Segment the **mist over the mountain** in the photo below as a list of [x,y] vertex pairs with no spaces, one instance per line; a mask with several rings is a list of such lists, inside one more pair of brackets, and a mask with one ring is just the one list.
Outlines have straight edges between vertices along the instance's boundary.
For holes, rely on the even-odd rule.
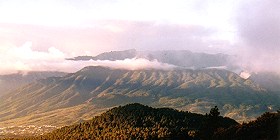
[[[15,63],[15,65],[9,65],[10,67],[3,67],[0,71],[4,74],[9,74],[18,72],[14,68],[24,69],[23,72],[34,71],[44,71],[46,68],[50,71],[62,71],[72,73],[81,69],[87,66],[102,66],[117,69],[135,70],[140,69],[160,69],[164,70],[179,69],[225,69],[229,70],[238,74],[245,79],[249,78],[252,74],[257,73],[265,72],[272,73],[277,76],[280,74],[276,73],[277,69],[272,68],[268,70],[263,69],[253,69],[253,70],[244,63],[249,63],[249,61],[244,61],[240,56],[224,54],[222,53],[214,54],[193,52],[186,50],[168,50],[148,51],[144,51],[133,49],[129,50],[117,51],[105,52],[95,56],[86,55],[84,56],[79,56],[65,59],[66,55],[62,52],[53,48],[47,53],[32,50],[32,44],[27,44],[20,48],[14,48],[15,54],[18,58],[23,58],[30,55],[37,56],[34,58],[22,59],[22,63]],[[270,90],[275,91],[275,86],[269,86],[265,83],[273,83],[271,82],[267,82],[269,77],[265,77],[259,74],[255,75],[253,80],[264,87]],[[27,54],[21,54],[20,51],[27,51]],[[37,61],[36,65],[33,65],[34,61]],[[9,60],[7,56],[6,60]]]
[[[258,55],[252,51],[242,51],[237,55],[229,55],[225,53],[203,53],[193,52],[186,50],[156,50],[152,51],[134,50],[114,51],[101,53],[95,56],[87,55],[68,57],[68,55],[61,51],[55,48],[51,48],[46,52],[33,50],[32,43],[27,43],[20,47],[15,47],[7,50],[6,53],[0,56],[2,61],[0,62],[3,67],[0,70],[0,74],[8,74],[15,73],[19,71],[26,71],[24,72],[33,71],[55,71],[74,72],[86,66],[90,65],[97,66],[97,65],[104,66],[128,69],[142,69],[146,68],[169,69],[173,65],[191,69],[208,68],[224,68],[239,73],[243,71],[250,73],[259,72],[274,72],[279,73],[277,63],[279,62],[278,55],[272,55],[277,52],[270,54],[266,53],[259,53]],[[73,61],[68,61],[64,58],[69,58],[73,60],[88,60],[92,59],[91,62]],[[251,52],[252,54],[244,53],[246,52]],[[135,65],[139,63],[139,67]]]
[[93,66],[104,66],[117,69],[127,69],[131,70],[142,69],[163,69],[167,70],[174,69],[225,69],[234,72],[238,74],[245,79],[250,78],[253,74],[252,80],[263,87],[269,90],[274,91],[279,91],[279,82],[278,82],[280,75],[275,71],[276,69],[267,70],[263,69],[259,71],[260,69],[253,70],[246,66],[248,65],[243,65],[242,59],[237,56],[233,55],[221,54],[222,53],[216,54],[198,53],[185,50],[180,50],[146,51],[140,51],[133,49],[129,50],[105,52],[100,54],[96,56],[79,56],[72,58],[68,58],[65,60],[73,61],[76,63],[92,65]]
[[4,75],[0,75],[0,96],[1,96],[19,88],[26,85],[36,81],[37,80],[43,79],[51,77],[60,77],[66,75],[66,73],[62,72],[48,71],[44,71],[38,72],[32,71],[34,72],[27,72],[25,73],[21,72],[10,74]]
[[261,72],[257,73],[252,73],[252,75],[250,77],[253,81],[257,83],[263,87],[274,92],[279,93],[280,91],[280,74],[272,72]]
[[[277,6],[272,7],[267,13],[263,13],[265,19],[262,19],[260,12],[266,9],[265,5],[273,5],[268,2],[262,6],[257,4],[256,8],[252,7],[243,11],[248,14],[242,14],[238,19],[238,26],[236,34],[240,35],[235,43],[231,43],[225,40],[210,38],[216,33],[214,29],[206,29],[200,26],[195,26],[163,25],[150,22],[124,21],[105,21],[98,23],[96,27],[85,31],[62,29],[58,30],[44,27],[36,27],[32,28],[28,26],[22,31],[28,33],[26,39],[31,39],[31,41],[22,40],[18,41],[22,43],[20,43],[9,46],[5,44],[1,46],[0,52],[1,66],[0,73],[5,74],[14,73],[18,71],[44,71],[48,70],[57,71],[74,72],[86,66],[86,64],[65,61],[65,58],[70,58],[78,56],[94,56],[99,55],[100,60],[105,60],[99,54],[103,52],[109,52],[113,50],[120,51],[134,48],[138,51],[147,52],[164,52],[164,50],[189,50],[194,53],[217,54],[235,56],[231,60],[228,65],[250,72],[279,72],[279,49],[277,39],[279,27],[277,16],[268,16],[271,15],[276,15]],[[185,61],[190,61],[187,56],[183,59],[175,59],[182,56],[179,52],[178,55],[171,55],[175,60],[171,63],[181,63]],[[19,27],[15,25],[11,26],[7,26],[10,36],[14,35]],[[45,38],[49,42],[32,41],[33,40],[38,40],[47,36],[53,36],[57,39]],[[76,38],[82,38],[83,45],[73,42]],[[60,47],[61,41],[66,42],[68,47]],[[223,61],[229,62],[222,57],[216,62]],[[154,59],[159,59],[159,55],[153,54]],[[39,37],[33,35],[33,33],[40,33]],[[256,22],[249,21],[249,19],[256,20]],[[72,52],[67,49],[72,47]],[[44,33],[45,29],[50,32]],[[252,17],[247,17],[247,15],[252,15]],[[83,34],[88,35],[83,38]],[[150,61],[152,58],[146,57]],[[113,60],[112,58],[108,58],[107,60]],[[67,32],[69,35],[62,34]],[[89,40],[95,40],[91,43]],[[17,38],[21,38],[20,34]],[[207,63],[207,58],[204,63]],[[56,43],[49,43],[56,41]]]
[[[224,115],[240,121],[250,120],[259,115],[265,111],[275,111],[279,105],[279,97],[276,95],[267,91],[249,79],[244,79],[232,72],[225,70],[212,69],[194,70],[187,69],[165,70],[152,69],[150,70],[130,70],[114,69],[98,66],[86,67],[75,73],[69,74],[62,77],[53,77],[41,80],[25,86],[1,97],[0,98],[0,125],[18,125],[39,124],[64,125],[70,122],[76,122],[80,119],[87,119],[92,115],[105,110],[111,107],[121,105],[128,103],[138,102],[158,107],[170,107],[200,113],[206,113],[211,106],[218,105]],[[56,122],[59,118],[59,123]]]
[[236,52],[240,56],[237,63],[245,68],[251,72],[269,72],[280,73],[280,54],[279,56],[280,48],[280,42],[279,38],[280,34],[280,11],[279,13],[280,6],[280,2],[277,0],[271,0],[267,1],[259,0],[248,0],[239,5],[238,10],[236,14],[236,21],[237,33],[240,42],[236,45],[238,45]]
[[[233,66],[231,62],[234,57],[229,55],[223,54],[216,54],[198,53],[194,53],[190,51],[186,50],[169,50],[147,51],[138,51],[134,49],[130,50],[118,51],[105,52],[96,56],[80,56],[72,58],[67,58],[67,60],[69,60],[78,61],[83,63],[85,61],[100,62],[109,61],[115,62],[119,62],[127,60],[144,60],[150,63],[155,62],[177,66],[177,68],[194,69],[217,68],[233,68]],[[107,66],[114,68],[113,64],[112,62],[111,66]],[[132,62],[130,65],[134,66],[133,65]],[[157,68],[161,69],[160,67]]]
[[[272,112],[279,111],[280,101],[280,0],[204,0],[155,0],[151,1],[143,0],[112,0],[108,1],[96,0],[71,1],[67,0],[29,1],[16,0],[0,1],[0,140],[3,133],[15,135],[13,126],[17,126],[21,130],[17,134],[25,133],[29,125],[39,125],[27,130],[32,134],[50,131],[52,127],[67,125],[84,121],[112,107],[129,103],[138,102],[155,107],[169,107],[199,113],[209,112],[210,107],[218,106],[222,115],[232,118],[240,122],[251,120],[267,111]],[[217,130],[221,132],[231,132],[242,129],[248,125],[242,125],[226,130]],[[164,127],[160,132],[167,132]],[[96,134],[103,130],[97,129]],[[166,122],[162,117],[160,122]]]
[[[79,64],[74,64],[63,59],[87,55],[94,56],[104,52],[108,52],[113,50],[118,51],[134,48],[139,51],[188,50],[195,52],[215,54],[227,54],[235,56],[234,61],[231,61],[232,65],[237,66],[245,71],[252,72],[280,72],[279,43],[280,30],[279,5],[279,1],[275,0],[267,1],[262,0],[234,1],[235,0],[213,2],[209,1],[196,1],[192,0],[187,2],[177,1],[175,2],[153,2],[150,4],[141,4],[137,3],[116,1],[115,3],[105,2],[94,2],[88,1],[84,3],[74,4],[74,2],[66,2],[68,6],[63,6],[64,2],[60,3],[53,1],[49,3],[36,3],[28,2],[24,4],[9,1],[3,2],[2,13],[13,13],[8,16],[6,14],[0,15],[0,38],[0,66],[1,64],[0,74],[14,73],[18,71],[40,71],[44,70],[69,71],[73,68],[72,72],[82,68]],[[48,11],[53,5],[57,5],[57,14]],[[109,12],[105,7],[110,6],[113,11]],[[74,9],[77,8],[74,14],[67,8]],[[45,14],[46,19],[37,13]],[[129,4],[133,8],[126,9]],[[22,9],[16,14],[13,12]],[[26,16],[25,20],[19,18]],[[3,8],[6,6],[11,6],[8,8]],[[146,9],[144,13],[142,9]],[[65,14],[69,16],[61,16]],[[28,10],[33,9],[32,12]]]

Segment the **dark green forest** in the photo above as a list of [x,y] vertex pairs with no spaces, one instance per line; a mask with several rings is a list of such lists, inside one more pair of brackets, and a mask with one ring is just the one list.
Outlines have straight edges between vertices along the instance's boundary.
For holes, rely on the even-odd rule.
[[[83,122],[79,124],[65,127],[54,131],[41,137],[37,137],[33,139],[191,139],[211,136],[215,129],[220,128],[228,128],[233,125],[237,125],[237,122],[231,119],[218,116],[219,114],[217,107],[212,109],[209,114],[205,115],[198,114],[187,112],[179,111],[174,109],[166,108],[154,108],[146,106],[136,103],[123,106],[117,107],[110,110],[100,116],[94,117],[91,121]],[[211,125],[211,127],[204,127],[207,125]],[[211,132],[206,134],[205,132]]]
[[45,135],[35,137],[23,138],[21,139],[31,140],[35,139],[54,140],[58,139],[67,140],[86,140],[84,139],[101,140],[113,140],[156,139],[161,139],[176,140],[181,139],[200,140],[222,139],[220,140],[229,139],[235,140],[250,139],[256,140],[259,139],[275,140],[279,139],[279,122],[280,112],[274,113],[265,113],[254,121],[248,123],[238,124],[235,120],[220,116],[219,110],[216,106],[211,109],[210,112],[204,115],[181,111],[169,108],[154,108],[136,103],[116,107],[100,115],[93,118],[92,120],[79,123],[79,124],[63,127]]
[[262,115],[255,120],[250,122],[232,126],[226,129],[220,128],[222,129],[217,130],[213,136],[213,139],[222,140],[226,139],[229,140],[280,140],[280,111],[276,112],[278,113],[271,113],[267,112]]

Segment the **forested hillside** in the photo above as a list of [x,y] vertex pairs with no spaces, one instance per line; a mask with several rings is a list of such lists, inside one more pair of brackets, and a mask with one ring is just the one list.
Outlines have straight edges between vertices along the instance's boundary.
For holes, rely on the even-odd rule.
[[214,134],[214,139],[221,140],[227,139],[228,140],[255,140],[279,140],[280,138],[280,113],[279,111],[276,113],[271,113],[267,112],[262,115],[255,120],[248,123],[244,123],[239,125],[233,126],[227,129],[221,129]]
[[132,139],[163,139],[176,140],[181,139],[188,140],[265,140],[279,140],[280,136],[280,112],[268,113],[270,112],[265,113],[253,121],[247,123],[239,124],[235,121],[229,118],[219,116],[220,114],[219,110],[216,106],[210,110],[210,112],[205,114],[205,115],[181,111],[169,108],[154,108],[136,103],[116,107],[104,113],[99,116],[95,116],[92,120],[87,121],[74,125],[63,127],[52,132],[40,136],[11,138],[11,139],[28,140],[35,140],[39,139],[50,140],[63,139],[67,140],[88,139],[92,140],[115,139],[121,140]]
[[166,108],[154,108],[135,103],[126,105],[114,108],[104,113],[100,116],[94,117],[91,121],[83,122],[79,124],[65,127],[61,128],[43,136],[29,139],[51,139],[49,140],[58,139],[119,139],[181,139],[204,138],[210,137],[214,132],[218,128],[229,128],[230,126],[238,124],[237,122],[231,119],[219,116],[218,108],[212,108],[209,114],[205,115],[198,114],[187,112],[179,111],[174,109]]

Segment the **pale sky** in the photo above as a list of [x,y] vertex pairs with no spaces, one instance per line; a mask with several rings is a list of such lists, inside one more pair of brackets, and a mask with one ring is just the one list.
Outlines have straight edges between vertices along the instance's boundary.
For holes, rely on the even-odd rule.
[[[143,50],[168,50],[172,49],[197,51],[195,52],[217,53],[240,54],[240,64],[251,69],[260,69],[265,66],[268,69],[273,66],[273,69],[280,70],[275,64],[279,64],[280,26],[280,4],[279,0],[181,0],[0,0],[0,55],[1,63],[0,74],[13,70],[34,70],[34,68],[41,68],[36,70],[48,69],[65,62],[64,57],[72,57],[80,55],[96,55],[106,51],[132,49]],[[63,70],[59,68],[55,70]]]

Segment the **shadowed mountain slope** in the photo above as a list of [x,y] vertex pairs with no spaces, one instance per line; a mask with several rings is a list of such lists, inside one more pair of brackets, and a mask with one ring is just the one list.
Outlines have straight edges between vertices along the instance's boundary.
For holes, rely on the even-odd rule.
[[280,138],[280,113],[279,111],[276,113],[269,113],[267,112],[262,115],[255,120],[248,123],[244,123],[239,125],[236,125],[226,129],[221,129],[214,134],[214,139],[219,140],[225,140],[223,139],[232,140],[242,140],[246,139],[259,140],[279,140]]
[[[203,69],[214,68],[225,69],[239,74],[247,69],[239,65],[240,61],[237,56],[224,54],[221,53],[217,54],[198,53],[185,50],[174,50],[152,51],[139,51],[132,49],[133,50],[114,51],[102,53],[96,56],[80,56],[72,58],[68,58],[67,60],[79,61],[98,60],[109,60],[113,61],[118,60],[122,60],[136,58],[141,58],[149,60],[156,60],[159,62],[174,65],[180,67],[192,69]],[[267,89],[274,92],[279,93],[280,89],[280,77],[279,73],[273,72],[260,72],[256,73],[252,70],[250,73],[250,79]]]
[[23,73],[19,73],[3,75],[0,75],[0,96],[11,91],[35,81],[40,79],[44,79],[50,77],[58,77],[66,75],[67,74],[63,72],[47,71],[41,71],[35,72],[29,72],[25,74]]
[[[74,108],[79,113],[73,118],[63,117],[63,113],[47,118],[51,120],[62,119],[66,122],[76,121],[84,118],[95,111],[129,103],[137,102],[157,107],[170,107],[182,110],[189,110],[193,112],[202,113],[208,112],[210,106],[216,105],[221,109],[221,114],[243,121],[252,117],[259,115],[265,111],[278,109],[279,103],[279,97],[269,93],[255,84],[250,80],[243,79],[236,74],[229,71],[213,69],[201,70],[190,70],[182,69],[163,71],[165,70],[125,70],[113,69],[102,67],[86,67],[75,73],[69,74],[63,77],[54,77],[41,80],[18,89],[0,98],[0,124],[3,124],[12,119],[16,119],[18,123],[21,117],[25,121],[37,123],[31,120],[36,116],[58,110],[65,112],[71,112],[70,110]],[[87,107],[95,110],[85,111]],[[48,122],[55,124],[54,120]],[[79,108],[84,111],[79,111]]]
[[263,87],[265,87],[265,88],[270,90],[274,92],[278,92],[279,95],[280,93],[280,74],[275,73],[271,72],[261,72],[257,73],[253,73],[250,77],[250,79],[254,81]]

